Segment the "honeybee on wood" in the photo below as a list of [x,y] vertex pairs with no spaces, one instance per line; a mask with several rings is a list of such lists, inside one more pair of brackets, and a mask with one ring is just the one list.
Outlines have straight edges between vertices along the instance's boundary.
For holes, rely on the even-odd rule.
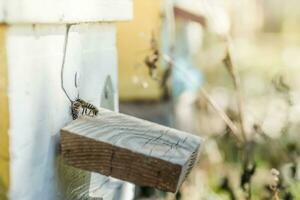
[[[97,115],[99,111],[95,106],[79,98],[79,90],[77,96],[76,100],[72,100],[68,97],[70,99],[71,103],[71,112],[73,120],[77,119],[79,116],[81,111],[81,115],[85,115],[93,117]],[[74,84],[77,89],[78,89],[78,85],[77,81],[78,79],[77,72],[75,73],[75,77]]]
[[[97,115],[99,111],[98,110],[95,106],[79,98],[79,90],[77,96],[78,97],[74,100],[71,100],[67,93],[66,94],[67,96],[71,102],[71,112],[73,120],[77,119],[79,116],[81,110],[81,115],[85,115],[93,117]],[[78,75],[76,71],[75,76],[74,82],[75,88],[77,88],[78,90],[78,85],[77,81],[78,79]]]
[[159,53],[157,42],[154,36],[154,33],[152,33],[151,42],[151,51],[150,55],[147,55],[144,60],[144,63],[147,67],[149,71],[149,75],[154,79],[157,79],[156,75],[157,76],[156,72],[158,67],[157,65],[158,59],[159,61],[160,51]]
[[80,110],[81,111],[81,115],[85,115],[93,117],[97,115],[99,111],[95,106],[79,98],[75,99],[77,100],[71,101],[71,112],[73,119],[74,120],[78,118],[80,114]]

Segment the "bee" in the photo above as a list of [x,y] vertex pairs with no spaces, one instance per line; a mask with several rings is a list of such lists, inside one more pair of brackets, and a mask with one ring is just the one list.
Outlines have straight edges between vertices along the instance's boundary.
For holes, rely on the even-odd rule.
[[152,32],[151,44],[150,42],[151,48],[151,54],[146,56],[144,60],[144,63],[147,67],[149,71],[149,75],[154,79],[156,79],[156,75],[157,67],[158,69],[157,63],[159,59],[160,53],[158,49],[157,41],[156,40],[153,33]]
[[93,105],[79,98],[79,93],[77,79],[78,81],[78,74],[76,71],[75,76],[74,83],[75,87],[78,91],[77,98],[74,100],[71,99],[66,90],[64,86],[64,71],[67,47],[68,43],[69,30],[70,30],[71,25],[68,25],[66,29],[65,39],[64,43],[62,63],[61,70],[61,87],[64,93],[71,103],[71,111],[72,117],[74,120],[78,118],[80,114],[81,109],[82,111],[81,115],[85,115],[94,117],[95,116],[98,114],[99,110]]
[[71,112],[73,120],[77,119],[79,116],[80,111],[81,107],[81,103],[79,101],[75,100],[76,101],[72,101],[71,104]]
[[74,101],[72,101],[71,108],[72,115],[73,119],[74,120],[78,118],[80,114],[80,110],[81,112],[82,110],[81,115],[85,115],[93,117],[97,115],[99,111],[95,106],[81,99],[78,98]]
[[[71,112],[73,119],[74,120],[78,118],[80,114],[80,110],[81,112],[82,110],[81,115],[85,115],[93,117],[97,115],[99,111],[95,106],[79,98],[79,90],[77,96],[76,100],[72,100],[69,98],[71,102]],[[78,75],[76,71],[75,75],[74,84],[76,86],[74,87],[78,89],[78,85],[77,81],[78,79]]]

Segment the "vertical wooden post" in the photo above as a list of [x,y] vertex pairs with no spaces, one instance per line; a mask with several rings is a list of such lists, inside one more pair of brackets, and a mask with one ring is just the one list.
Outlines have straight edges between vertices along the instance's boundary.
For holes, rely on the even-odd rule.
[[7,25],[0,25],[0,199],[6,199],[6,193],[8,192],[9,182],[9,139],[8,135],[9,125],[8,98],[7,89],[7,66],[6,57],[5,34],[7,29]]

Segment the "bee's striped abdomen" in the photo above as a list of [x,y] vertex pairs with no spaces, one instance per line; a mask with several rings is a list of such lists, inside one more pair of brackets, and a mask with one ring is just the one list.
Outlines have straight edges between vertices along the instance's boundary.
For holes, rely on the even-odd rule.
[[81,107],[81,103],[76,100],[77,101],[73,101],[71,107],[72,116],[73,120],[77,119],[79,117],[79,113],[82,106]]
[[78,99],[72,103],[72,113],[73,119],[77,119],[79,117],[80,111],[81,110],[82,110],[81,114],[84,115],[92,116],[93,117],[97,115],[99,111],[98,110],[95,106],[89,103],[88,103],[81,99]]

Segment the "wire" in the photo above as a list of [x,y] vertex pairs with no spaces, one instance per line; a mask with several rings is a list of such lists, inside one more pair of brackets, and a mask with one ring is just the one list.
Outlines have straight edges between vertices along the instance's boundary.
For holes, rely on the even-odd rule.
[[69,31],[71,26],[71,24],[67,24],[69,25],[66,25],[66,31],[64,43],[63,52],[62,64],[61,69],[61,87],[63,91],[71,103],[72,102],[73,102],[70,97],[66,91],[64,87],[64,69],[66,57],[66,54],[68,42]]
[[78,77],[78,73],[76,71],[75,76],[74,83],[76,88],[78,88],[78,84],[77,81]]

